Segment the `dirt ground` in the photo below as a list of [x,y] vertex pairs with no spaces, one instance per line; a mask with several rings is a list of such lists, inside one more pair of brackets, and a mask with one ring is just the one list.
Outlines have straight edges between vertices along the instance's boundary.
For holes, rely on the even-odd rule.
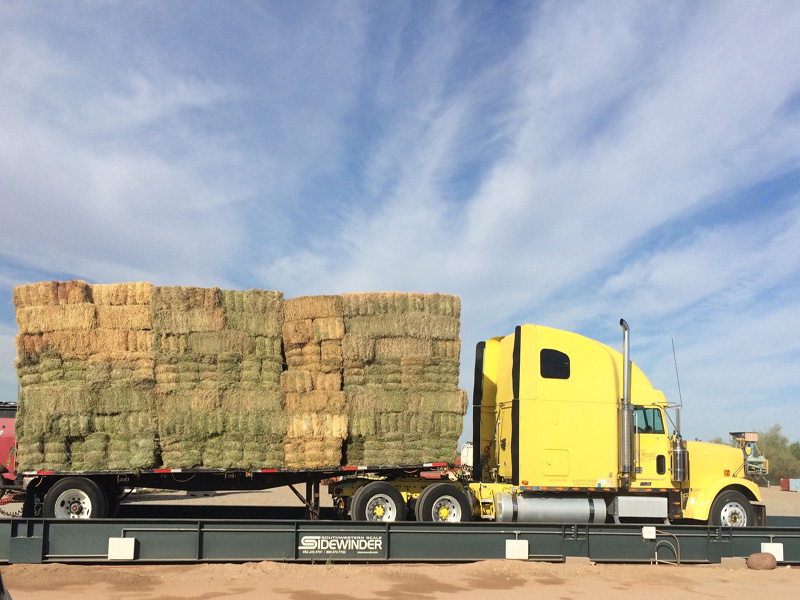
[[[217,598],[313,600],[400,598],[431,600],[479,597],[499,593],[510,599],[535,596],[545,600],[565,600],[590,596],[595,600],[653,597],[694,598],[747,596],[782,597],[800,585],[800,567],[780,567],[772,571],[751,571],[739,564],[672,566],[593,564],[581,560],[555,563],[492,560],[467,564],[331,565],[302,565],[271,562],[230,564],[115,566],[35,565],[0,565],[4,582],[14,600],[64,600],[77,598],[167,600],[187,598],[208,599]],[[800,494],[761,488],[769,515],[800,515]],[[285,500],[280,491],[254,494],[221,495],[210,498],[168,498],[172,502],[277,502]]]

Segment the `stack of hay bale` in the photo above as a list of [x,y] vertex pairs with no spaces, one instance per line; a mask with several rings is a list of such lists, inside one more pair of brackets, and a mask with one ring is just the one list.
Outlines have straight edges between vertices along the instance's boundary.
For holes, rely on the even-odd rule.
[[17,424],[18,468],[25,470],[137,470],[155,468],[273,468],[310,469],[357,465],[406,465],[453,460],[467,404],[466,393],[458,388],[460,304],[458,297],[438,294],[375,293],[301,297],[285,301],[280,291],[226,291],[215,288],[155,287],[148,283],[93,285],[72,281],[40,283],[16,287],[13,294],[19,328],[17,368],[21,389]]
[[342,343],[344,388],[348,398],[349,432],[347,447],[347,463],[370,465],[413,464],[430,461],[453,461],[457,441],[462,429],[462,419],[467,407],[467,394],[458,388],[460,342],[460,302],[458,297],[439,294],[364,293],[342,295],[345,335]]
[[154,372],[151,349],[152,339],[149,307],[151,286],[147,284],[88,285],[81,281],[39,283],[15,288],[14,301],[19,331],[17,338],[17,367],[21,389],[17,429],[18,465],[21,470],[63,470],[140,469],[155,467],[156,454],[153,398]]
[[163,466],[171,468],[230,468],[279,467],[283,465],[283,440],[286,432],[282,395],[279,385],[283,362],[281,352],[282,293],[266,291],[224,291],[214,288],[154,287],[152,300],[158,430]]
[[346,397],[342,389],[342,342],[344,327],[341,296],[307,296],[286,300],[284,312],[283,339],[287,368],[281,377],[281,385],[286,394],[287,436],[285,440],[285,460],[287,468],[311,468],[334,467],[342,464],[342,444],[347,435]]

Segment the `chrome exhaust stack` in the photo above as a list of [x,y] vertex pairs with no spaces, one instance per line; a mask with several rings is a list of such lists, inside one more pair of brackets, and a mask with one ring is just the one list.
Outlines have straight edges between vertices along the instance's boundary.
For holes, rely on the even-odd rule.
[[631,383],[631,374],[629,329],[625,320],[620,318],[620,325],[623,330],[623,395],[620,408],[620,438],[619,442],[620,462],[620,477],[625,488],[630,486],[633,469],[633,408],[630,397]]

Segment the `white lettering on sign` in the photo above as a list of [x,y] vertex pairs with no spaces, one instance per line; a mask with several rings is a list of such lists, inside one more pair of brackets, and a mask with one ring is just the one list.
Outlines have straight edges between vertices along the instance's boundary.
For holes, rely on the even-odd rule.
[[337,535],[335,536],[305,535],[300,538],[300,543],[297,549],[303,553],[343,554],[352,552],[373,554],[382,551],[382,537]]

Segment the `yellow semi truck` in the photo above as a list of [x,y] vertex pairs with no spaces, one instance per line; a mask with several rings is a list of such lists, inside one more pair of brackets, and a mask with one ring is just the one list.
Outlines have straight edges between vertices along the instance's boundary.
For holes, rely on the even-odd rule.
[[723,445],[681,440],[680,431],[670,432],[666,411],[668,404],[662,391],[655,390],[645,374],[630,361],[629,327],[623,319],[623,353],[584,336],[537,325],[519,325],[513,334],[480,342],[476,350],[473,425],[472,460],[466,460],[459,477],[451,473],[450,481],[410,477],[377,478],[361,477],[338,480],[329,486],[336,503],[355,520],[375,521],[401,520],[413,511],[418,521],[450,522],[471,520],[584,523],[624,522],[704,522],[720,526],[764,525],[766,516],[757,485],[745,478],[747,456],[739,449]]

